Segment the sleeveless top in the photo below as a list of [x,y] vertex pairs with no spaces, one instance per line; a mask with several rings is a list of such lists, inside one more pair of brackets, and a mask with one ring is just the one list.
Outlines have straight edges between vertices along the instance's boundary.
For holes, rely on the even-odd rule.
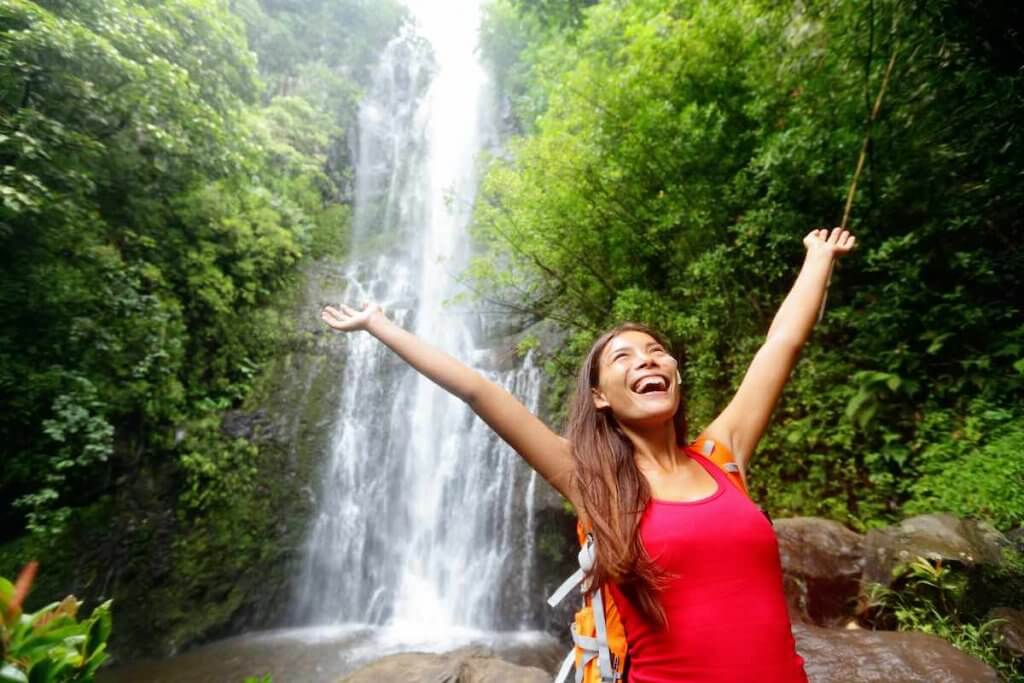
[[715,494],[690,502],[651,501],[642,515],[639,530],[642,543],[653,560],[673,576],[659,597],[668,621],[664,630],[646,621],[615,584],[609,586],[624,625],[630,653],[628,683],[808,683],[801,656],[797,654],[783,591],[783,581],[777,541],[771,524],[758,507],[729,481],[724,472],[707,458],[691,449],[686,452],[700,463],[719,484]]

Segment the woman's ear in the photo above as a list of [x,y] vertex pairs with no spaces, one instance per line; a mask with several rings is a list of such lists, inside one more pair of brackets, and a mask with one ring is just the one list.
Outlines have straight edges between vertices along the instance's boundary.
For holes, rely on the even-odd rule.
[[595,408],[599,411],[610,406],[610,405],[603,393],[597,388],[592,388],[592,395]]

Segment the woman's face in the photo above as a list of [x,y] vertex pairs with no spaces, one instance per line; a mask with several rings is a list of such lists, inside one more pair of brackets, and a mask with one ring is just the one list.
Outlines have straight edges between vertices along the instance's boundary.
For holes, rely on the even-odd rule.
[[625,331],[614,336],[606,345],[596,360],[598,367],[598,385],[593,390],[594,405],[599,410],[610,409],[618,421],[625,425],[652,426],[673,418],[680,401],[680,389],[676,380],[678,363],[657,340],[642,331]]

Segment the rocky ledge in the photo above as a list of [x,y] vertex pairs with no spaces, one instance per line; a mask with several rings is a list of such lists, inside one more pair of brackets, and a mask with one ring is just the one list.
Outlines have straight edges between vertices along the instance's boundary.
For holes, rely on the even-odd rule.
[[419,653],[407,653],[391,655],[375,661],[343,678],[339,683],[549,683],[552,678],[551,673],[538,668],[514,665],[497,657],[489,649],[472,647],[441,654]]
[[803,658],[810,683],[1000,683],[1001,679],[995,670],[982,661],[957,649],[941,638],[916,632],[874,631],[859,629],[829,629],[802,623],[794,623],[793,630],[798,652]]

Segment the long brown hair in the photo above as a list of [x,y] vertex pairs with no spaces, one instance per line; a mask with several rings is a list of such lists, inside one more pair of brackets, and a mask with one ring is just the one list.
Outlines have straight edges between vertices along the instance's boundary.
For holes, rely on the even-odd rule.
[[[596,560],[591,574],[594,587],[610,580],[620,585],[623,592],[648,620],[661,626],[666,624],[665,613],[657,596],[667,578],[644,550],[638,531],[641,516],[651,497],[649,485],[635,462],[633,442],[623,433],[611,410],[598,410],[594,405],[592,389],[598,386],[600,355],[612,338],[626,331],[638,331],[649,335],[669,350],[670,346],[660,334],[640,323],[625,322],[602,334],[593,344],[579,371],[575,393],[571,405],[566,433],[575,459],[574,485],[583,509],[578,511],[586,527],[594,534],[596,545]],[[684,403],[682,398],[673,417],[677,444],[686,445],[686,424]]]

